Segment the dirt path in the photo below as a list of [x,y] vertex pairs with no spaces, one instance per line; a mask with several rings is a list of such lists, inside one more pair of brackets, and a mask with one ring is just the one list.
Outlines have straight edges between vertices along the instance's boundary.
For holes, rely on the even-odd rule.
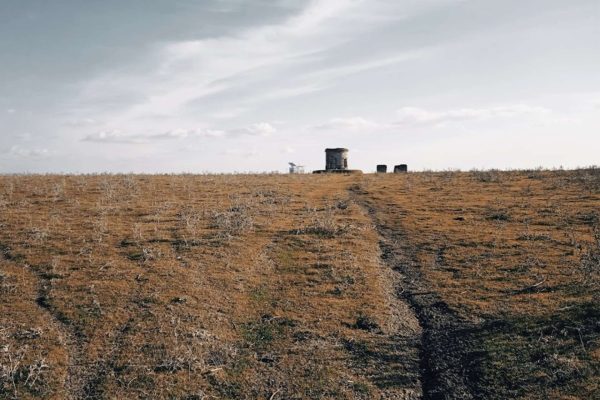
[[390,212],[398,212],[399,210],[382,210],[379,203],[376,208],[367,192],[358,184],[350,187],[351,194],[355,201],[362,206],[371,218],[375,228],[380,236],[380,248],[383,262],[395,272],[398,284],[397,297],[408,304],[418,320],[422,330],[419,347],[420,368],[420,379],[424,399],[474,399],[472,368],[473,361],[467,350],[473,346],[469,337],[474,328],[451,310],[438,294],[433,291],[424,278],[408,237],[403,231],[401,226],[389,225],[385,215]]

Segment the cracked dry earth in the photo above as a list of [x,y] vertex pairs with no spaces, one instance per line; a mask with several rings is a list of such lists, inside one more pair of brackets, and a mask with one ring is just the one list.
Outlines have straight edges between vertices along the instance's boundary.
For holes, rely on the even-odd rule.
[[434,173],[332,176],[230,175],[2,176],[0,184],[0,399],[92,399],[121,398],[158,399],[347,399],[592,398],[598,394],[600,323],[597,294],[598,189],[597,169],[566,172]]

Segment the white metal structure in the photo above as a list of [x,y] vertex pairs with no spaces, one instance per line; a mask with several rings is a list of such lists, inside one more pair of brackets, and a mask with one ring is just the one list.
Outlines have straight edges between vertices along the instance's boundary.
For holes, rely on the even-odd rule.
[[303,174],[304,172],[304,166],[298,165],[292,162],[289,162],[290,167],[289,168],[289,173],[292,174]]

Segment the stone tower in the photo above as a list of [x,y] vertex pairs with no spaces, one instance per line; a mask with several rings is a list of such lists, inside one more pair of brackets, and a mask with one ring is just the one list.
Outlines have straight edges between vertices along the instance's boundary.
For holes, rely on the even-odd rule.
[[348,170],[348,149],[344,148],[329,148],[325,150],[326,154],[326,171],[341,170]]

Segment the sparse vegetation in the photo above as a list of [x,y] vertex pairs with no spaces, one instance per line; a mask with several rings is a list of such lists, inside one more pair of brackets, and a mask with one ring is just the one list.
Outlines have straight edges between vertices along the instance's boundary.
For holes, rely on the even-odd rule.
[[598,168],[573,171],[455,171],[369,175],[176,175],[0,176],[0,399],[64,398],[291,399],[546,398],[592,399],[600,394],[600,232],[598,214],[600,200]]
[[455,174],[450,184],[446,173],[409,173],[404,179],[388,180],[384,189],[374,177],[366,177],[358,194],[372,211],[384,241],[384,254],[389,254],[390,266],[399,268],[404,276],[403,294],[416,310],[424,330],[425,396],[429,398],[557,399],[594,398],[600,395],[600,328],[597,323],[600,310],[598,298],[597,252],[596,215],[600,202],[600,192],[593,183],[597,174],[596,169],[577,171],[475,171]]

